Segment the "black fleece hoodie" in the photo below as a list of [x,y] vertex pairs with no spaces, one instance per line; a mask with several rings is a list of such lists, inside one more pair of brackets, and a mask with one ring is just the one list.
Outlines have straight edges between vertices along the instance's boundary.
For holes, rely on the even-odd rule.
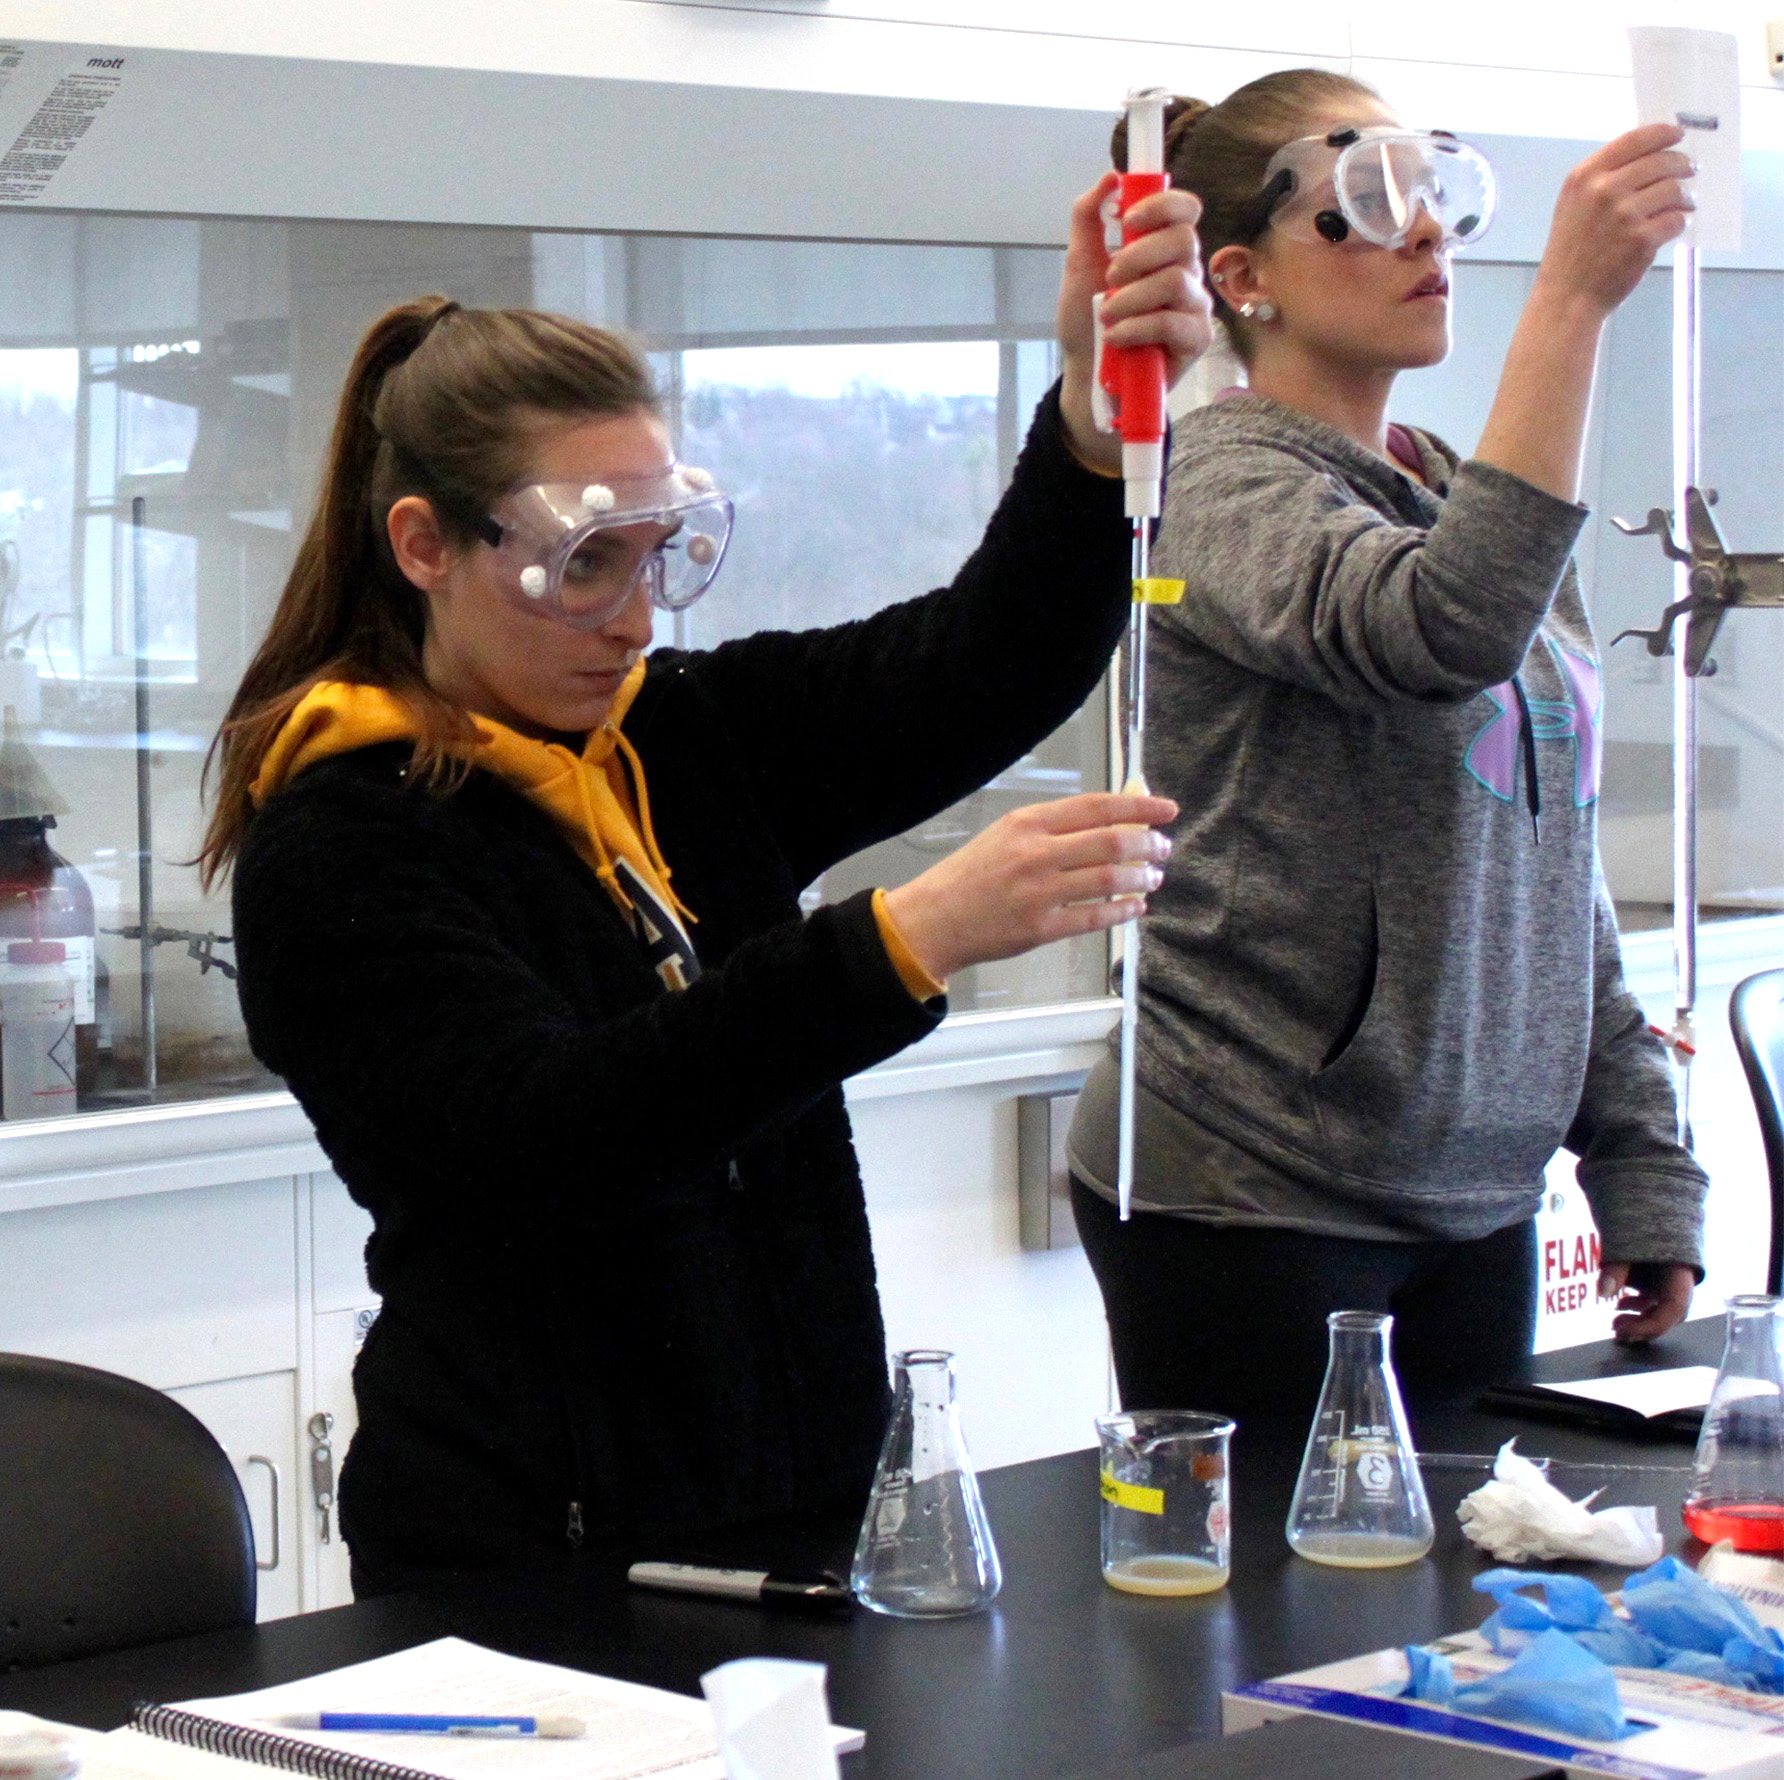
[[1086,472],[1064,450],[1056,392],[1043,403],[1009,491],[953,586],[829,631],[757,634],[705,653],[657,652],[625,725],[647,772],[659,837],[696,926],[702,974],[685,992],[665,992],[612,901],[542,810],[484,771],[444,798],[406,783],[407,745],[375,746],[315,765],[270,799],[250,828],[235,879],[241,1002],[254,1051],[292,1087],[347,1188],[375,1219],[366,1268],[384,1306],[354,1372],[361,1423],[341,1478],[342,1520],[362,1592],[429,1570],[503,1561],[596,1534],[657,1541],[866,1493],[887,1408],[886,1362],[866,1213],[840,1082],[932,1030],[946,1006],[913,1000],[889,960],[866,893],[801,919],[797,893],[833,863],[942,809],[1009,764],[1069,716],[1093,688],[1129,609],[1121,485]]

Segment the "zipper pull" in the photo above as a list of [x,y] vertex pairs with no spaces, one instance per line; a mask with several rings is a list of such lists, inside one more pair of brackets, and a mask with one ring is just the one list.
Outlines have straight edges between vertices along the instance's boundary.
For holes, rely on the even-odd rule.
[[574,1549],[580,1549],[585,1540],[585,1533],[582,1504],[578,1501],[571,1501],[568,1506],[568,1518],[566,1532],[567,1543]]
[[733,1159],[728,1162],[728,1183],[732,1191],[740,1192],[744,1191],[744,1184],[737,1160]]

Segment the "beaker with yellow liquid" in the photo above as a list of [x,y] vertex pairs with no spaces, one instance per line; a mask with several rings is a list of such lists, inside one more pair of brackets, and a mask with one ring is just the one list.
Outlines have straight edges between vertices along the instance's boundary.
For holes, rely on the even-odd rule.
[[1156,1596],[1185,1596],[1212,1592],[1225,1586],[1230,1572],[1230,1473],[1228,1447],[1235,1424],[1221,1416],[1187,1411],[1133,1411],[1099,1416],[1102,1574],[1109,1585],[1124,1592]]

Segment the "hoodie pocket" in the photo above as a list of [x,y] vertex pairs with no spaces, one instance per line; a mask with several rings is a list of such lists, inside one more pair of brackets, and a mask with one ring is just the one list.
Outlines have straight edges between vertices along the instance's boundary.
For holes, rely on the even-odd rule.
[[1321,1062],[1312,1075],[1316,1089],[1357,1050],[1377,1006],[1381,969],[1380,932],[1378,905],[1372,891],[1369,909],[1369,929],[1366,962],[1360,991],[1352,1008],[1329,1046]]

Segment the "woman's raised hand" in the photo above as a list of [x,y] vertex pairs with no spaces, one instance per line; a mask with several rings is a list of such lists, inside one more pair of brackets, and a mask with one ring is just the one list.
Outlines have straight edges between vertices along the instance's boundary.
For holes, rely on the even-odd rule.
[[1574,167],[1562,185],[1537,281],[1588,303],[1605,316],[1620,306],[1650,266],[1659,249],[1682,233],[1694,205],[1684,184],[1696,170],[1693,161],[1676,147],[1685,133],[1675,125],[1649,124],[1623,134]]
[[1173,383],[1210,345],[1213,326],[1211,302],[1203,283],[1196,229],[1202,206],[1192,193],[1167,189],[1141,201],[1130,214],[1133,226],[1145,232],[1110,255],[1105,246],[1100,208],[1119,182],[1112,172],[1075,202],[1056,326],[1064,360],[1062,404],[1071,449],[1083,462],[1117,475],[1120,467],[1120,439],[1096,430],[1091,406],[1094,348],[1091,299],[1108,288],[1104,311],[1107,341],[1116,346],[1162,345],[1167,352],[1169,382]]
[[1049,942],[1111,927],[1144,913],[1146,895],[1159,885],[1171,842],[1153,827],[1175,819],[1179,807],[1168,798],[1097,792],[1038,803],[1008,813],[920,877],[886,893],[886,908],[910,949],[931,975],[943,979],[967,965],[1012,957]]
[[1506,361],[1494,404],[1474,455],[1565,501],[1575,501],[1596,357],[1604,324],[1647,271],[1661,245],[1681,234],[1692,206],[1684,185],[1694,166],[1675,146],[1684,136],[1676,125],[1647,125],[1615,139],[1574,168],[1563,184],[1545,251]]

